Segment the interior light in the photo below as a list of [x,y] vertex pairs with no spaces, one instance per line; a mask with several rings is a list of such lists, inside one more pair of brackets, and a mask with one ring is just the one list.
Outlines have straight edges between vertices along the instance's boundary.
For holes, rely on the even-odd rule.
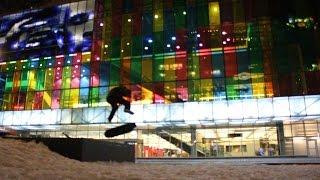
[[176,37],[174,36],[170,38],[174,41],[176,40]]
[[108,48],[108,45],[107,44],[103,47]]
[[131,19],[130,18],[126,21],[131,22]]
[[146,47],[143,48],[146,50],[150,49],[146,46]]
[[104,24],[102,23],[100,23],[101,28]]
[[222,35],[227,35],[227,32],[223,31],[222,30]]
[[186,11],[183,11],[183,15],[186,15],[187,14]]
[[156,13],[154,16],[155,19],[158,19],[159,17]]
[[180,46],[178,45],[175,47],[178,49],[180,49]]
[[152,43],[154,41],[152,39],[148,39],[148,43]]
[[126,45],[129,46],[130,44],[131,43],[127,42]]
[[167,44],[166,47],[170,48],[172,46],[169,44]]
[[200,36],[200,34],[197,34],[198,39]]
[[202,47],[204,45],[201,43],[199,43],[199,46]]

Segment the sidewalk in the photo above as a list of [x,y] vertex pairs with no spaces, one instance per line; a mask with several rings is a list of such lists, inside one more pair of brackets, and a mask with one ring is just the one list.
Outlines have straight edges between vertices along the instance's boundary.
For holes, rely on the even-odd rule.
[[258,164],[273,165],[297,164],[320,164],[320,157],[244,157],[242,158],[238,157],[236,158],[182,158],[137,158],[135,162],[138,163],[162,164],[202,164],[204,163],[222,165],[254,165]]

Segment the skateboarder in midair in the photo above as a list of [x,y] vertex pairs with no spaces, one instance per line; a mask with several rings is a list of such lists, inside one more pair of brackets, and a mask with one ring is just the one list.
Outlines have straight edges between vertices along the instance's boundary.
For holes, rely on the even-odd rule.
[[131,91],[125,87],[123,86],[121,86],[111,89],[107,97],[107,102],[111,104],[112,108],[111,112],[108,118],[108,119],[110,123],[115,113],[118,109],[120,105],[124,105],[125,107],[124,112],[131,114],[135,114],[130,110],[130,101],[125,99],[132,97],[131,96]]

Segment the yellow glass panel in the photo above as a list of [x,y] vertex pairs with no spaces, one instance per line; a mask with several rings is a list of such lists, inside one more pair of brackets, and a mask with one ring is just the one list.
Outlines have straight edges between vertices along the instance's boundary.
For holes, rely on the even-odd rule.
[[11,101],[10,101],[12,94],[5,94],[3,97],[3,110],[11,110]]
[[142,59],[142,81],[145,82],[151,82],[152,80],[152,60],[148,59],[144,59],[143,61]]
[[45,81],[45,90],[49,90],[52,89],[53,81],[53,76],[54,78],[53,74],[53,70],[52,68],[48,68],[47,70],[46,68]]
[[16,71],[15,73],[14,71],[13,84],[13,88],[16,89],[14,88],[19,88],[20,86],[20,81],[21,71]]
[[143,85],[141,88],[142,95],[142,99],[141,104],[149,104],[153,103],[153,94],[151,86],[148,86],[144,84]]
[[176,92],[176,83],[174,82],[168,82],[164,83],[164,89],[165,99],[165,103],[169,103],[177,101],[176,100],[177,93]]
[[123,37],[121,40],[121,56],[122,58],[126,58],[130,56],[132,54],[131,51],[132,43],[131,36],[125,36],[127,37]]
[[51,91],[44,91],[43,94],[43,104],[42,102],[43,106],[43,109],[47,109],[51,108],[51,99],[52,101],[51,96]]
[[201,90],[200,99],[202,101],[208,101],[213,100],[213,84],[212,79],[202,79],[201,82],[201,87],[200,92]]
[[82,53],[82,57],[81,61],[82,63],[86,62],[90,62],[91,58],[91,52],[84,52]]
[[79,89],[71,89],[70,96],[70,101],[71,107],[78,107],[79,101]]
[[245,22],[244,9],[245,11],[243,4],[242,5],[243,1],[233,1],[233,8],[234,22],[237,23],[241,22]]
[[26,110],[31,110],[33,106],[35,92],[33,91],[31,91],[27,93],[25,107]]
[[220,25],[220,10],[219,3],[217,2],[210,2],[208,8],[209,6],[209,20],[210,26],[213,26]]
[[176,79],[175,76],[175,71],[176,67],[175,62],[175,58],[165,58],[164,61],[164,67],[163,65],[164,72],[163,70],[164,74],[164,80],[167,81],[174,81]]
[[254,83],[252,84],[253,92],[253,97],[257,98],[261,98],[265,97],[265,84],[263,83]]
[[70,104],[70,89],[64,89],[66,90],[61,90],[61,94],[60,107],[64,108],[68,108],[71,107]]
[[122,17],[122,30],[121,35],[124,36],[131,36],[132,32],[132,23],[135,23],[133,22],[132,22],[132,18],[131,14],[124,14]]
[[36,83],[35,74],[36,73],[35,70],[30,70],[29,73],[28,77],[29,77],[28,81],[29,80],[28,84],[29,90],[34,91],[36,87]]
[[153,19],[154,17],[153,31],[155,32],[159,32],[163,31],[163,10],[161,9],[157,9],[154,11],[154,15]]

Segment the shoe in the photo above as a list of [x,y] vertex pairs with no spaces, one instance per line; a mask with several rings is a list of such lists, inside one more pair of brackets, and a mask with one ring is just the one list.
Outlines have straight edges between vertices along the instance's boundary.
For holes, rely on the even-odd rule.
[[135,114],[133,112],[128,109],[124,109],[124,112],[128,113],[132,115]]

